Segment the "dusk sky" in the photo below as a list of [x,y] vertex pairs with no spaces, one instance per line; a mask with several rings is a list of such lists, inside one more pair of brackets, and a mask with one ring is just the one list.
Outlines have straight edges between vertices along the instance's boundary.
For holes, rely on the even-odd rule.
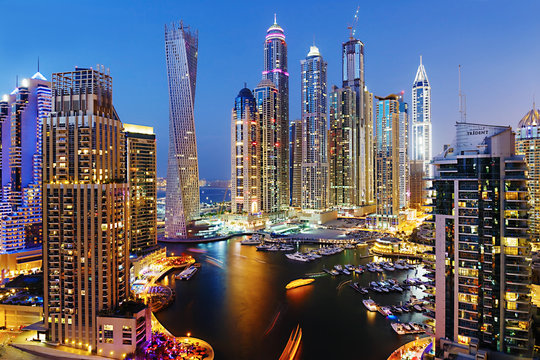
[[341,84],[341,44],[348,36],[347,24],[351,23],[357,6],[361,8],[355,35],[365,43],[366,83],[373,94],[383,96],[404,90],[406,102],[411,102],[411,87],[421,55],[432,87],[433,154],[453,139],[455,121],[459,120],[458,105],[458,64],[462,64],[462,88],[467,97],[467,118],[469,122],[516,126],[523,115],[531,109],[534,95],[540,100],[540,2],[536,0],[368,1],[144,1],[0,1],[2,14],[0,42],[0,94],[12,92],[17,74],[20,79],[35,74],[39,55],[41,73],[50,80],[52,72],[70,71],[75,67],[94,67],[99,63],[110,69],[113,80],[113,100],[122,122],[154,126],[158,145],[158,176],[165,176],[168,142],[168,98],[164,46],[164,24],[179,20],[199,30],[199,52],[195,111],[200,178],[227,180],[230,176],[230,121],[234,99],[245,82],[253,89],[260,80],[263,63],[263,44],[267,28],[272,24],[274,12],[286,35],[290,78],[290,120],[300,118],[300,60],[305,57],[314,40],[328,64],[328,87]]

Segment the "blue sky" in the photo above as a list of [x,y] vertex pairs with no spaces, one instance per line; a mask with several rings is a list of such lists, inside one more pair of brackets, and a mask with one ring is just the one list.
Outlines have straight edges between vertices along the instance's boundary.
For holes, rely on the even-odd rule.
[[114,83],[114,103],[123,122],[154,126],[158,140],[158,175],[165,176],[168,140],[168,97],[164,51],[164,24],[181,19],[199,30],[199,59],[195,107],[200,171],[200,178],[222,179],[230,177],[230,117],[234,99],[245,81],[252,89],[261,78],[264,35],[275,14],[286,33],[289,53],[290,93],[290,119],[300,118],[300,60],[306,56],[313,39],[328,63],[328,85],[340,84],[341,72],[340,49],[348,34],[347,26],[359,5],[360,11],[356,34],[366,45],[366,82],[371,91],[382,96],[403,90],[409,103],[411,87],[421,54],[432,86],[432,116],[435,154],[453,138],[454,124],[458,119],[458,64],[462,64],[462,88],[467,97],[467,121],[514,126],[531,107],[534,94],[540,99],[540,2],[536,0],[463,0],[441,1],[424,0],[354,1],[173,1],[169,0],[151,1],[10,1],[0,0],[3,15],[0,24],[0,95],[13,90],[16,76],[29,78],[36,70],[37,57],[40,57],[42,73],[49,79],[52,72],[68,71],[77,66],[94,66],[98,63],[110,68]]

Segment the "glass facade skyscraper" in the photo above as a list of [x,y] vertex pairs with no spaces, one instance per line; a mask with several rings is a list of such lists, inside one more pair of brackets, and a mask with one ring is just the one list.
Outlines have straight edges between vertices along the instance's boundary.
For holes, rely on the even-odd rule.
[[264,46],[264,69],[262,73],[263,78],[272,81],[278,90],[278,102],[276,124],[277,140],[275,144],[277,152],[276,164],[277,177],[278,181],[276,185],[277,195],[277,201],[281,209],[285,208],[289,206],[289,116],[289,78],[287,56],[287,45],[283,29],[278,25],[274,16],[274,24],[267,31]]
[[316,46],[312,46],[305,60],[301,60],[301,74],[302,94],[301,99],[302,121],[302,147],[301,204],[302,209],[308,209],[319,210],[327,208],[328,196],[328,170],[327,145],[327,65]]
[[375,144],[376,176],[376,207],[377,227],[390,229],[395,228],[399,225],[399,220],[400,198],[399,194],[400,184],[400,163],[399,150],[400,128],[399,124],[400,118],[400,96],[393,94],[383,98],[378,96],[375,126],[375,133],[376,137]]
[[261,149],[260,128],[260,117],[257,108],[257,102],[251,91],[247,88],[242,88],[236,98],[231,118],[231,210],[233,213],[256,214],[261,210],[261,197],[260,188],[261,180],[260,153]]
[[170,114],[169,123],[169,143],[166,196],[165,233],[166,238],[184,238],[189,236],[187,228],[190,222],[199,216],[200,210],[198,161],[194,117],[194,107],[196,83],[198,47],[198,33],[180,22],[165,26],[165,46],[168,81]]
[[329,183],[330,187],[329,204],[333,206],[346,207],[354,207],[357,203],[357,184],[354,182],[355,178],[355,161],[358,157],[356,143],[354,142],[356,133],[354,128],[357,119],[356,108],[356,92],[350,88],[345,88],[339,89],[334,86],[333,90],[330,94],[330,128],[328,158],[329,156]]
[[51,94],[50,83],[38,72],[29,79],[24,79],[20,85],[10,94],[0,101],[0,135],[1,139],[0,156],[0,178],[2,185],[0,191],[0,253],[10,252],[42,245],[42,130],[43,124],[51,110]]
[[131,253],[141,254],[155,248],[157,244],[157,231],[156,162],[156,137],[152,127],[129,124],[124,124],[125,150],[125,164],[127,181],[129,188],[129,198],[128,215],[126,220]]
[[272,81],[265,79],[258,84],[253,93],[256,101],[259,118],[260,140],[260,166],[261,172],[260,176],[261,206],[261,210],[267,213],[276,213],[281,209],[280,199],[279,184],[281,184],[278,160],[280,153],[280,130],[277,125],[277,121],[279,117],[279,97],[277,88]]
[[427,241],[431,240],[433,259],[426,261],[428,283],[425,298],[431,302],[425,314],[431,327],[430,333],[435,336],[437,346],[440,339],[447,338],[463,344],[476,343],[482,348],[530,358],[534,344],[533,337],[531,295],[531,255],[529,235],[527,231],[528,195],[526,183],[527,169],[523,156],[515,156],[514,135],[510,127],[465,123],[456,123],[456,140],[439,155],[434,157],[434,176],[432,180],[432,195],[428,204],[431,208],[430,217],[427,221],[431,226]]
[[429,164],[432,158],[432,136],[431,113],[431,87],[421,57],[420,58],[420,64],[417,71],[412,88],[412,114],[411,127],[412,131],[411,142],[411,160],[416,161],[423,161],[424,165],[423,170],[426,177],[431,177],[433,173]]
[[354,205],[368,205],[374,203],[374,181],[373,126],[373,107],[372,95],[368,92],[365,84],[364,71],[364,45],[362,41],[351,37],[348,41],[342,44],[342,72],[343,88],[347,87],[351,89],[355,92],[356,100],[356,114],[351,123],[352,133],[351,146],[354,146],[352,153],[356,156],[351,159],[352,173],[352,180],[354,184],[355,192]]
[[521,120],[516,131],[516,151],[518,155],[523,155],[528,166],[528,187],[530,198],[529,226],[533,242],[540,243],[540,112],[533,103],[533,109],[528,112]]
[[301,207],[301,200],[302,188],[301,184],[302,164],[302,120],[294,120],[290,122],[289,130],[290,138],[290,157],[289,161],[290,167],[290,194],[291,198],[290,205],[297,208]]

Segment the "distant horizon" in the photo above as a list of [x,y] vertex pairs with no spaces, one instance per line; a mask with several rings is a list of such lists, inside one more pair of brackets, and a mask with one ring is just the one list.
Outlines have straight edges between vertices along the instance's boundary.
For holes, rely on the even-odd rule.
[[[98,63],[110,68],[113,79],[113,100],[122,122],[154,127],[157,139],[157,164],[159,177],[166,176],[169,113],[164,44],[164,25],[179,20],[199,31],[199,51],[195,113],[200,179],[230,179],[230,117],[235,97],[245,82],[253,89],[260,80],[263,64],[263,44],[267,29],[273,22],[274,13],[285,32],[289,55],[290,91],[290,120],[300,119],[300,60],[305,58],[311,44],[316,43],[328,65],[328,88],[341,85],[341,44],[348,39],[348,28],[359,3],[351,1],[340,2],[322,12],[318,9],[327,2],[294,3],[283,1],[260,3],[188,3],[166,0],[155,6],[139,0],[124,4],[99,0],[90,7],[82,3],[74,3],[65,8],[63,2],[47,3],[32,1],[4,5],[6,13],[25,14],[23,27],[19,16],[8,16],[3,23],[5,36],[0,38],[0,94],[12,92],[17,74],[20,80],[35,74],[39,56],[41,73],[50,80],[51,73],[72,70],[76,65],[91,67]],[[389,12],[387,3],[361,3],[356,36],[365,43],[366,81],[369,90],[379,96],[405,91],[405,101],[411,104],[411,88],[421,54],[432,89],[433,155],[438,154],[454,137],[454,124],[458,119],[458,65],[462,63],[462,87],[467,103],[467,122],[510,126],[515,129],[520,119],[531,109],[534,93],[540,95],[540,68],[536,62],[540,55],[540,46],[533,35],[540,33],[540,25],[536,18],[540,8],[540,3],[533,0],[522,0],[510,3],[504,1],[460,0],[449,3],[436,3],[423,0],[412,0],[406,3],[396,2]],[[62,42],[47,36],[31,43],[20,39],[34,39],[48,19],[63,18],[63,28],[79,30],[62,32]],[[93,19],[93,28],[80,27],[77,16],[61,16],[80,12]],[[18,29],[15,34],[6,29]]]

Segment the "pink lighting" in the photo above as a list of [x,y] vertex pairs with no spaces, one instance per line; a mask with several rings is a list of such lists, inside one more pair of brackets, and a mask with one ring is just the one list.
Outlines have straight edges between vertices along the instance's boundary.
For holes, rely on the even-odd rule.
[[285,36],[284,34],[276,33],[270,33],[272,34],[267,34],[265,38],[266,40],[273,39],[278,39],[285,40]]
[[265,75],[272,72],[276,72],[281,73],[287,76],[289,76],[289,73],[282,70],[278,68],[275,69],[267,71],[263,71],[262,74]]

